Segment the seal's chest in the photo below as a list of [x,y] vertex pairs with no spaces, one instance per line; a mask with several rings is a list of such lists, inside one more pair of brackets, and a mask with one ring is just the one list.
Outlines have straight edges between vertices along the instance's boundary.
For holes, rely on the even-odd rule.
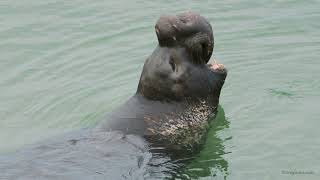
[[200,145],[206,134],[209,127],[209,122],[216,113],[216,106],[209,105],[208,101],[197,101],[199,102],[188,103],[184,111],[178,112],[172,112],[163,114],[156,116],[145,116],[144,119],[146,125],[145,136],[150,142],[156,145],[165,147],[169,149],[178,150],[193,150],[199,145]]

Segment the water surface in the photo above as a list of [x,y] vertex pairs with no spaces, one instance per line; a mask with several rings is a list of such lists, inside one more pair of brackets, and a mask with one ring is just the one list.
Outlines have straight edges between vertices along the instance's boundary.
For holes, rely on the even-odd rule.
[[[188,10],[199,12],[209,20],[213,26],[215,38],[214,57],[229,69],[229,74],[220,99],[220,114],[214,123],[203,150],[176,173],[184,177],[212,179],[319,179],[320,173],[319,107],[320,95],[320,30],[320,1],[316,0],[299,1],[295,0],[247,1],[243,0],[209,1],[161,1],[157,2],[141,0],[135,1],[86,1],[82,0],[68,1],[57,0],[43,1],[30,0],[22,1],[0,1],[0,153],[11,152],[28,144],[32,144],[47,138],[85,127],[90,127],[103,120],[106,114],[121,104],[135,92],[144,61],[150,55],[157,44],[154,28],[154,23],[161,14],[175,14]],[[314,173],[290,175],[284,171],[310,171]]]

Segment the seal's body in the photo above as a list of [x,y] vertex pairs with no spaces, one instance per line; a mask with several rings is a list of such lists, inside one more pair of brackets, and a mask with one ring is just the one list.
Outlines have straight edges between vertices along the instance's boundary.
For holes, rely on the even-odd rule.
[[212,29],[207,20],[198,14],[189,12],[174,16],[163,16],[156,22],[155,29],[159,44],[151,55],[146,60],[140,79],[136,94],[118,110],[111,114],[103,124],[99,126],[103,131],[108,130],[118,130],[130,134],[137,134],[148,138],[153,144],[163,144],[169,148],[180,149],[191,148],[198,144],[205,133],[208,125],[208,121],[218,107],[220,92],[227,74],[227,72],[223,65],[219,64],[207,64],[212,54],[213,46],[213,36]]

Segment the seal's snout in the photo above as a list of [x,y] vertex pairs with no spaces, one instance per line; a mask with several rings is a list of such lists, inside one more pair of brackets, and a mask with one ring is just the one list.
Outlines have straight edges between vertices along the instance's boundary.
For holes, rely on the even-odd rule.
[[158,39],[159,45],[163,47],[170,47],[177,46],[186,48],[189,54],[192,58],[191,61],[196,64],[206,64],[209,60],[212,54],[213,49],[214,45],[214,41],[213,34],[211,26],[208,21],[197,13],[191,12],[187,12],[173,16],[161,16],[156,23],[155,27],[155,31]]
[[198,15],[190,12],[189,13],[185,13],[175,16],[161,16],[156,23],[155,28],[156,33],[158,38],[159,44],[164,46],[173,44],[177,41],[179,41],[179,39],[184,38],[189,35],[195,33],[197,33],[192,30],[193,28],[192,21],[196,20],[195,16]]
[[174,44],[177,39],[177,33],[178,25],[176,25],[177,17],[173,16],[161,16],[158,20],[155,26],[155,30],[158,40],[158,41],[161,46],[166,46]]

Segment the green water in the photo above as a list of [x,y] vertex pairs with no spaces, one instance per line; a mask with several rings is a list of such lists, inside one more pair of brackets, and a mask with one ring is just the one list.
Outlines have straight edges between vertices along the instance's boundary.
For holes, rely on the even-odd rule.
[[[220,114],[214,123],[202,152],[183,170],[187,176],[195,178],[214,179],[320,179],[320,133],[319,129],[320,105],[320,30],[320,0],[287,0],[255,1],[234,0],[218,1],[124,1],[86,1],[82,0],[66,1],[59,0],[41,1],[32,0],[20,1],[0,1],[0,152],[9,152],[52,136],[84,127],[89,127],[104,119],[105,115],[125,101],[135,92],[144,61],[151,53],[157,44],[154,28],[154,23],[161,14],[175,14],[188,10],[196,11],[208,18],[214,28],[215,42],[214,57],[229,69],[229,74],[220,99]],[[287,171],[298,171],[313,172],[310,174],[288,174]]]

